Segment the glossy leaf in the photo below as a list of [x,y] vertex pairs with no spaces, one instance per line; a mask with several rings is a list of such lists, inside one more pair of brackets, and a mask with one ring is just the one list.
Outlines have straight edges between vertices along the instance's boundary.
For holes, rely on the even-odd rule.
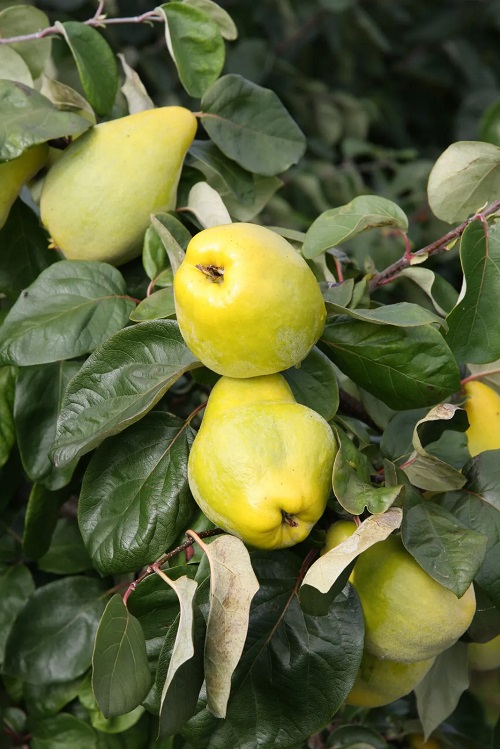
[[363,309],[359,308],[351,309],[347,309],[329,300],[329,313],[345,314],[352,318],[384,325],[391,325],[399,327],[416,327],[432,323],[436,323],[440,325],[445,325],[443,318],[436,315],[429,310],[424,308],[419,305],[405,302],[382,306],[374,309]]
[[339,316],[327,323],[321,339],[327,354],[340,369],[358,385],[374,395],[392,408],[402,410],[435,404],[459,390],[459,374],[456,361],[440,333],[431,326],[422,326],[414,328],[400,328],[393,326],[377,325]]
[[7,461],[11,450],[15,443],[15,427],[13,413],[16,376],[16,370],[12,367],[0,367],[0,467],[4,465]]
[[92,457],[84,478],[79,503],[79,524],[86,546],[96,568],[102,573],[112,573],[133,571],[153,561],[169,548],[186,528],[196,505],[190,495],[187,478],[187,461],[193,434],[189,426],[178,418],[163,412],[152,412],[122,434],[106,441]]
[[500,315],[500,223],[496,222],[487,227],[479,220],[474,220],[463,233],[460,245],[460,258],[464,275],[465,292],[447,318],[449,329],[446,340],[458,360],[478,364],[490,362],[500,357],[500,332],[494,322]]
[[[326,724],[340,707],[351,687],[359,665],[363,642],[363,623],[360,603],[350,588],[336,598],[325,616],[310,616],[301,610],[296,594],[296,587],[302,559],[289,551],[274,551],[271,559],[268,553],[252,553],[252,563],[261,587],[253,600],[247,640],[243,656],[234,674],[232,692],[225,721],[218,721],[205,707],[188,722],[183,733],[194,749],[222,749],[235,745],[242,749],[254,749],[257,733],[261,749],[282,749],[300,744]],[[291,690],[291,684],[300,686]]]
[[225,56],[225,49],[223,39],[218,25],[203,9],[186,3],[172,1],[167,4],[161,5],[159,9],[166,19],[165,29],[167,38],[167,46],[176,65],[181,83],[190,96],[200,98],[218,78],[223,68]]
[[98,445],[107,437],[117,433],[138,420],[156,404],[168,389],[182,374],[199,365],[184,343],[176,323],[169,321],[150,321],[121,331],[110,338],[86,361],[75,378],[71,382],[64,397],[53,449],[54,462],[58,465],[65,465],[74,458],[91,450]]
[[118,71],[115,57],[110,47],[101,34],[95,29],[85,24],[74,21],[69,21],[62,23],[56,22],[56,27],[64,37],[74,58],[78,71],[82,87],[89,102],[98,115],[105,115],[109,113],[113,106],[118,88]]
[[194,157],[194,165],[198,163],[205,176],[215,173],[220,178],[225,189],[233,194],[242,203],[249,204],[255,199],[256,193],[254,182],[250,173],[231,160],[210,140],[194,140],[189,150],[190,157]]
[[90,125],[89,121],[73,113],[60,111],[44,96],[32,89],[17,82],[0,80],[0,108],[2,112],[2,120],[0,126],[0,162],[6,161],[17,158],[29,147],[56,138],[79,134],[85,131]]
[[218,718],[225,718],[231,687],[231,678],[241,656],[247,633],[250,605],[252,600],[259,588],[259,584],[252,567],[249,554],[243,542],[234,536],[225,535],[218,538],[209,545],[205,544],[204,549],[210,564],[210,609],[208,618],[205,648],[205,676],[208,708]]
[[442,220],[451,223],[465,220],[469,215],[481,209],[486,203],[494,201],[500,192],[500,148],[492,144],[476,141],[459,141],[448,147],[436,162],[430,174],[427,188],[429,204],[433,213]]
[[305,149],[305,137],[273,91],[261,87],[233,73],[222,77],[207,91],[202,100],[202,123],[212,140],[224,154],[249,171],[266,176],[272,176],[285,171],[302,157]]
[[138,706],[148,693],[152,681],[148,663],[144,635],[140,624],[134,616],[130,614],[124,604],[120,595],[116,594],[108,602],[97,631],[92,660],[93,667],[92,684],[95,697],[104,716],[108,718],[128,713]]
[[399,528],[402,520],[402,510],[398,508],[391,508],[382,514],[370,516],[358,526],[352,535],[337,546],[321,556],[308,570],[302,583],[302,587],[310,586],[315,588],[324,594],[328,592],[337,579],[356,557],[374,544],[384,540],[395,530]]
[[69,498],[67,489],[51,491],[42,485],[35,483],[31,490],[26,511],[23,538],[23,549],[27,556],[33,559],[38,559],[49,549],[61,506]]
[[211,187],[207,182],[202,181],[197,183],[190,189],[188,200],[187,207],[195,216],[203,228],[206,228],[231,223],[231,218],[218,192]]
[[76,521],[61,517],[57,522],[48,550],[38,559],[38,568],[43,571],[59,575],[69,575],[85,571],[92,570],[92,563],[83,543],[82,537]]
[[334,367],[326,355],[321,352],[318,348],[314,347],[305,359],[296,367],[292,367],[283,373],[297,401],[321,414],[325,420],[330,421],[337,412],[339,400],[338,386]]
[[93,728],[83,721],[67,713],[62,713],[36,722],[33,728],[31,744],[32,749],[66,749],[70,748],[75,749],[98,749],[97,736]]
[[455,517],[436,502],[426,500],[405,506],[402,528],[402,539],[406,548],[426,572],[438,582],[460,597],[466,592],[481,567],[485,554],[487,542],[486,535],[470,530],[464,525],[459,523]]
[[24,367],[19,370],[14,408],[15,423],[19,450],[25,471],[32,481],[43,484],[47,488],[54,491],[65,486],[70,480],[76,465],[75,461],[60,469],[55,468],[48,455],[55,436],[57,419],[60,410],[62,399],[68,383],[80,368],[80,362],[68,361],[32,367]]
[[0,256],[0,291],[6,294],[10,299],[16,299],[26,287],[33,283],[41,272],[58,259],[55,251],[48,249],[47,237],[34,212],[18,199],[14,204],[11,209],[6,223],[0,232],[0,242],[2,249]]
[[15,628],[11,632],[7,642],[4,669],[5,673],[35,684],[68,681],[85,672],[90,667],[94,637],[104,606],[103,596],[105,588],[100,581],[84,577],[69,577],[47,584],[37,589],[17,619]]
[[27,705],[28,712],[32,718],[36,719],[45,718],[54,715],[62,710],[66,705],[77,697],[81,683],[81,676],[68,682],[55,683],[48,685],[37,685],[24,683],[23,688],[23,695]]
[[5,647],[9,633],[15,621],[17,616],[24,607],[30,597],[33,593],[35,588],[31,574],[28,568],[24,565],[17,565],[8,567],[0,572],[0,663],[4,661]]
[[436,660],[424,678],[415,688],[418,714],[424,730],[425,739],[454,711],[461,695],[469,685],[467,658],[467,645],[462,642],[458,642],[450,648],[437,656]]
[[224,39],[231,41],[234,41],[238,35],[236,26],[230,15],[219,5],[211,0],[183,0],[186,4],[197,8],[203,11],[218,25],[220,32]]
[[175,317],[175,305],[172,285],[155,292],[141,302],[130,314],[130,319],[136,322],[169,318]]
[[324,212],[314,221],[306,234],[303,250],[304,257],[313,258],[325,251],[366,231],[375,228],[390,227],[404,231],[408,230],[408,218],[398,205],[384,197],[369,195],[360,195],[347,204]]
[[[0,36],[6,38],[33,33],[50,25],[48,17],[41,10],[27,4],[16,7],[8,7],[0,13]],[[18,53],[25,61],[34,79],[38,78],[43,71],[45,64],[50,56],[52,43],[50,38],[10,43],[9,48]]]
[[74,358],[90,352],[106,339],[125,325],[134,303],[126,295],[125,283],[119,271],[108,264],[94,262],[72,261],[61,261],[52,265],[40,274],[30,287],[24,291],[7,316],[0,330],[0,361],[25,366],[55,362],[64,359]]

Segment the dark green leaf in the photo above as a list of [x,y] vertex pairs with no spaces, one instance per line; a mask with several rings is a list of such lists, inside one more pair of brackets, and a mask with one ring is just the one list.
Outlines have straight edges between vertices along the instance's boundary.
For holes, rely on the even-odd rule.
[[441,495],[439,499],[440,504],[467,527],[487,536],[488,540],[484,563],[475,578],[496,606],[500,607],[500,580],[497,572],[500,567],[500,450],[484,452],[474,458],[464,470],[467,480],[466,486],[461,490]]
[[399,278],[404,277],[409,279],[421,288],[430,299],[435,309],[441,315],[446,316],[457,303],[458,293],[452,285],[441,276],[426,268],[413,266],[402,270],[399,274]]
[[470,530],[436,502],[424,500],[416,504],[405,505],[402,528],[402,539],[406,548],[424,570],[439,583],[460,597],[465,593],[482,565],[486,549],[487,537],[483,534]]
[[90,667],[94,637],[104,606],[103,600],[105,588],[99,581],[84,577],[70,577],[46,585],[37,589],[17,619],[15,628],[11,632],[7,642],[4,669],[5,673],[35,684],[68,681],[84,673]]
[[344,308],[349,304],[352,298],[354,286],[354,279],[348,279],[342,283],[320,282],[319,285],[321,290],[327,307],[327,312],[330,312],[329,304],[330,304]]
[[11,450],[15,442],[15,429],[13,413],[16,376],[16,370],[11,367],[0,367],[0,467],[4,465],[7,461]]
[[241,168],[235,161],[229,160],[216,145],[210,141],[194,140],[189,150],[190,155],[197,161],[201,163],[201,168],[207,179],[213,171],[220,177],[226,189],[230,191],[239,201],[245,204],[251,204],[255,199],[256,193],[252,176],[249,172]]
[[0,664],[4,659],[5,647],[8,636],[12,626],[17,616],[24,606],[34,591],[34,583],[30,572],[26,566],[22,565],[11,566],[0,572]]
[[88,120],[73,113],[60,111],[45,97],[34,90],[19,83],[0,79],[0,109],[2,113],[2,118],[0,128],[0,162],[15,159],[31,146],[61,137],[79,134],[86,130],[91,124]]
[[31,744],[32,749],[74,749],[97,749],[97,737],[95,731],[86,723],[67,713],[62,713],[36,722],[33,728]]
[[228,40],[232,41],[236,39],[238,35],[236,26],[231,17],[220,5],[210,0],[184,0],[187,5],[196,7],[204,11],[218,26],[223,37]]
[[118,88],[118,70],[115,57],[111,49],[99,32],[87,25],[74,21],[68,21],[61,24],[56,22],[56,27],[64,36],[75,60],[83,89],[88,100],[98,115],[105,115],[109,113],[113,106]]
[[71,681],[58,683],[39,685],[24,683],[23,688],[23,695],[27,705],[27,709],[30,717],[36,719],[49,717],[57,713],[77,696],[81,683],[80,677]]
[[389,226],[404,231],[408,230],[408,218],[398,205],[384,197],[369,195],[362,195],[355,198],[348,204],[322,213],[313,223],[306,234],[303,250],[304,257],[313,258],[325,251],[341,243],[350,239],[367,230]]
[[[152,224],[146,231],[144,241],[142,258],[143,262],[143,266],[149,278],[157,285],[163,286],[171,284],[173,279],[173,271],[170,266],[165,244],[159,236],[157,228]],[[157,221],[166,228],[180,247],[185,250],[191,238],[191,236],[185,227],[181,224],[177,218],[168,213],[157,213],[153,215]],[[160,284],[160,276],[163,278]]]
[[328,746],[332,749],[355,749],[359,746],[359,749],[366,747],[366,749],[387,749],[388,745],[383,736],[373,729],[368,727],[356,725],[345,725],[331,732],[328,741]]
[[[23,4],[17,7],[8,7],[0,13],[0,36],[4,38],[20,36],[36,32],[50,25],[48,17],[40,10],[27,4]],[[9,44],[9,48],[17,52],[25,61],[34,79],[40,76],[50,55],[52,42],[50,38],[41,39]]]
[[444,319],[439,317],[432,312],[418,305],[405,302],[382,306],[374,309],[348,309],[329,300],[329,313],[345,314],[352,318],[384,325],[392,325],[400,327],[415,327],[435,323],[446,326]]
[[28,289],[24,291],[7,316],[0,330],[0,361],[25,366],[54,362],[77,357],[90,352],[107,338],[125,325],[134,303],[126,295],[125,283],[121,274],[117,269],[105,263],[77,261],[60,261],[47,268]]
[[96,447],[105,438],[119,432],[138,420],[153,407],[169,388],[183,374],[199,364],[184,343],[176,323],[172,321],[150,321],[122,330],[107,341],[88,359],[68,387],[63,403],[53,450],[54,463],[63,465]]
[[14,412],[18,445],[24,468],[31,481],[43,484],[47,488],[54,491],[63,487],[69,482],[77,462],[75,461],[60,469],[55,468],[48,455],[55,436],[57,419],[60,409],[63,396],[68,383],[81,367],[79,362],[70,361],[32,367],[22,367],[19,371],[15,397]]
[[455,355],[459,360],[478,364],[490,362],[500,357],[500,331],[494,322],[500,317],[500,222],[496,222],[487,227],[481,220],[474,220],[464,231],[460,245],[460,257],[466,286],[465,293],[446,319],[450,328],[445,339]]
[[204,10],[184,3],[172,1],[159,7],[166,20],[166,27],[167,45],[177,68],[182,85],[190,96],[200,98],[218,78],[224,65],[225,53],[224,42],[219,27]]
[[136,322],[141,322],[151,320],[170,318],[175,316],[175,307],[173,290],[173,286],[168,286],[155,292],[141,302],[130,314],[130,319]]
[[76,522],[62,517],[58,521],[54,531],[49,549],[38,561],[38,568],[43,571],[61,575],[70,575],[92,569],[92,563],[88,554],[85,549],[80,531]]
[[120,595],[116,594],[108,602],[97,632],[94,649],[92,685],[96,700],[105,717],[109,718],[130,712],[139,705],[148,693],[151,683],[151,676],[148,664],[144,635],[140,624],[137,619],[128,612]]
[[152,412],[124,433],[105,442],[93,456],[84,478],[79,505],[79,520],[83,538],[96,568],[103,573],[133,571],[153,561],[172,545],[179,534],[185,530],[195,507],[189,491],[187,479],[187,464],[189,447],[194,435],[186,423],[168,413]]
[[315,347],[300,364],[287,370],[284,375],[297,401],[320,413],[329,422],[337,412],[339,400],[338,386],[334,368],[328,357]]
[[360,603],[350,587],[335,599],[326,616],[315,617],[302,612],[294,591],[302,559],[291,552],[273,552],[272,561],[269,554],[252,554],[252,562],[261,586],[253,601],[245,651],[235,673],[226,719],[218,722],[205,708],[189,721],[183,733],[195,749],[226,749],[235,745],[240,749],[255,749],[255,736],[259,736],[260,749],[284,749],[304,741],[328,722],[343,702],[352,685],[359,665],[363,643],[363,623]]
[[35,213],[18,199],[11,208],[7,221],[0,233],[0,244],[2,248],[0,255],[0,291],[6,294],[9,298],[16,299],[24,289],[34,282],[38,275],[57,259],[56,252],[48,249],[47,237],[40,225],[39,220]]
[[68,490],[64,488],[57,491],[50,491],[40,484],[35,483],[31,490],[26,511],[23,538],[23,549],[26,555],[32,559],[38,559],[48,550],[57,521],[62,504],[69,498]]
[[383,401],[392,408],[402,410],[435,404],[459,390],[460,384],[457,363],[440,333],[432,326],[421,326],[414,328],[401,328],[364,322],[340,316],[327,322],[321,341],[326,347],[327,353],[334,363],[357,384]]
[[393,461],[405,462],[413,452],[413,445],[412,440],[415,427],[418,421],[426,416],[428,410],[425,408],[404,411],[396,413],[390,421],[382,436],[381,445],[381,451],[383,456]]
[[222,76],[207,92],[202,99],[202,122],[210,137],[223,153],[249,171],[266,176],[272,176],[285,171],[302,157],[305,149],[305,137],[273,91],[261,87],[235,74]]
[[480,140],[488,142],[500,147],[500,102],[496,101],[484,112],[480,125]]

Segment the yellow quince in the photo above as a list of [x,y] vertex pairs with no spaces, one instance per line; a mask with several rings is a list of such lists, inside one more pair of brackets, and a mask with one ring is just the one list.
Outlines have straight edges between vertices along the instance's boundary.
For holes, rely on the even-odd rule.
[[23,185],[43,167],[47,159],[49,150],[47,144],[43,143],[32,147],[23,152],[18,158],[0,164],[0,229],[3,227],[7,219],[11,208]]
[[469,421],[469,427],[466,433],[469,451],[473,457],[481,452],[500,448],[500,397],[497,392],[483,382],[473,380],[463,386],[468,398],[464,405]]
[[500,635],[499,635],[484,643],[469,643],[468,648],[468,661],[470,668],[480,671],[486,671],[495,669],[500,667]]

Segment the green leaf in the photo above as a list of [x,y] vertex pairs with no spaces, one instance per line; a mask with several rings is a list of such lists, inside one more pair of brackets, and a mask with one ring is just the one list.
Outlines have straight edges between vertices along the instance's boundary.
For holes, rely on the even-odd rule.
[[321,414],[325,420],[330,421],[336,414],[339,402],[338,386],[334,367],[326,355],[321,352],[318,348],[314,347],[305,359],[301,362],[299,366],[290,368],[283,373],[297,401]]
[[[33,33],[51,25],[45,13],[35,7],[23,4],[17,7],[8,7],[0,13],[0,36],[6,38]],[[52,40],[48,38],[43,39],[8,44],[9,48],[18,53],[25,61],[34,79],[40,76],[51,53]]]
[[115,57],[110,47],[98,31],[90,26],[74,21],[69,21],[62,23],[56,22],[55,26],[64,37],[75,60],[83,90],[89,102],[98,115],[104,115],[109,114],[114,104],[119,82],[117,65]]
[[42,79],[42,85],[40,91],[46,97],[56,106],[58,110],[75,112],[88,120],[91,125],[96,124],[96,117],[94,111],[88,101],[74,89],[60,81],[49,78],[44,75]]
[[97,749],[97,736],[93,728],[83,721],[67,713],[63,713],[38,721],[34,724],[31,743],[32,749],[69,749]]
[[362,308],[348,309],[336,304],[329,300],[329,313],[344,314],[355,319],[385,325],[392,325],[400,327],[416,327],[433,323],[445,326],[446,324],[442,317],[437,316],[429,310],[419,305],[406,302],[402,302],[383,306],[372,309],[360,309]]
[[23,688],[23,695],[27,705],[27,710],[31,719],[45,718],[54,715],[59,712],[70,702],[75,699],[78,694],[81,683],[80,677],[71,681],[58,683],[39,685],[24,683]]
[[[11,47],[6,44],[0,45],[0,79],[6,79],[18,82],[30,87],[34,87],[33,78],[29,68],[22,56]],[[1,16],[0,21],[1,24]]]
[[85,549],[80,531],[76,522],[65,518],[60,518],[57,522],[51,541],[50,548],[38,559],[38,568],[43,571],[59,575],[70,575],[92,569],[92,563],[88,554]]
[[203,228],[222,225],[231,223],[231,218],[225,205],[219,193],[206,182],[200,181],[193,185],[190,190],[186,207],[192,213]]
[[138,706],[148,693],[152,681],[147,658],[144,635],[140,624],[136,618],[128,612],[120,595],[115,594],[107,604],[97,631],[92,661],[93,665],[92,685],[97,703],[106,718],[122,715],[128,713]]
[[0,233],[0,242],[2,249],[0,256],[0,291],[6,294],[9,298],[16,299],[26,287],[30,286],[42,272],[57,259],[57,254],[49,249],[46,235],[40,225],[39,220],[35,213],[19,199],[11,208],[7,221]]
[[[338,728],[331,733],[328,739],[328,745],[333,749],[389,749],[389,746],[383,737],[378,732],[371,728],[359,725],[345,725]],[[325,0],[321,1],[326,5]]]
[[185,258],[185,253],[183,248],[178,242],[176,237],[164,220],[163,216],[159,216],[151,215],[151,224],[160,238],[166,251],[172,272],[175,274]]
[[32,481],[43,484],[46,488],[54,491],[63,487],[69,482],[76,466],[75,460],[60,469],[55,468],[48,456],[49,451],[55,437],[57,418],[60,410],[62,399],[68,383],[81,367],[80,362],[70,361],[31,367],[22,367],[19,371],[17,383],[14,410],[18,446],[25,471]]
[[31,146],[51,140],[66,136],[80,134],[89,128],[90,124],[88,120],[73,113],[60,111],[44,96],[32,89],[17,82],[0,80],[0,109],[2,116],[0,127],[0,162],[15,159]]
[[42,485],[35,483],[31,490],[26,511],[23,538],[23,549],[26,555],[32,559],[38,559],[49,549],[53,533],[55,529],[61,506],[69,497],[68,489],[63,489],[56,491],[50,491]]
[[415,427],[418,421],[426,416],[428,410],[424,408],[398,412],[393,415],[383,433],[380,446],[382,455],[392,461],[405,462],[414,450],[412,441]]
[[165,29],[168,49],[176,65],[180,80],[184,88],[190,96],[200,98],[218,78],[224,65],[225,53],[224,42],[218,24],[202,9],[186,3],[172,1],[159,7],[166,20]]
[[442,220],[450,223],[462,221],[483,207],[487,203],[497,199],[500,189],[500,148],[492,144],[476,141],[461,141],[450,145],[437,160],[430,174],[427,188],[429,204],[433,213]]
[[216,3],[211,0],[184,0],[185,4],[191,6],[195,7],[203,11],[218,25],[220,32],[224,39],[231,41],[236,40],[238,35],[237,29],[230,15]]
[[175,306],[173,288],[172,286],[168,286],[155,292],[141,302],[130,314],[130,319],[136,322],[169,318],[175,317]]
[[120,53],[117,55],[122,66],[125,77],[125,81],[120,89],[127,101],[129,114],[134,114],[141,111],[149,110],[154,108],[154,104],[147,91],[138,74],[127,62],[124,55]]
[[447,318],[449,329],[446,340],[456,357],[461,361],[479,364],[490,362],[500,357],[500,331],[495,324],[500,315],[500,221],[487,226],[480,220],[474,220],[464,231],[460,245],[460,258],[464,275],[465,292]]
[[201,169],[207,178],[214,173],[220,178],[226,190],[232,193],[236,199],[245,204],[251,204],[256,197],[254,182],[250,173],[231,160],[210,140],[194,140],[189,150],[189,154],[193,157],[194,165],[198,162]]
[[252,553],[252,563],[261,586],[252,603],[248,636],[243,656],[234,674],[232,690],[225,721],[221,721],[212,716],[205,707],[187,723],[183,733],[193,748],[220,749],[236,746],[240,749],[255,749],[255,738],[258,734],[260,749],[284,749],[302,742],[329,722],[351,689],[360,661],[363,644],[363,624],[361,607],[356,596],[349,587],[334,600],[325,616],[310,616],[301,610],[296,594],[296,586],[303,559],[288,551],[274,551],[271,560],[268,553]]
[[[163,233],[163,240],[158,233],[158,224],[149,226],[145,234],[142,258],[144,268],[149,278],[157,285],[163,285],[171,284],[173,279],[173,271],[170,266],[169,257],[165,248],[171,243],[171,255],[173,250],[174,267],[181,263],[184,256],[181,252],[186,249],[191,237],[188,231],[175,217],[168,213],[158,213],[153,216],[164,228],[168,230],[168,234]],[[160,284],[160,275],[167,273],[166,280]],[[178,264],[174,261],[178,257]],[[176,245],[172,244],[175,240]]]
[[500,147],[500,102],[496,101],[486,109],[480,123],[480,140],[488,142]]
[[484,534],[469,530],[450,513],[436,502],[424,500],[416,504],[405,505],[402,529],[402,539],[406,548],[424,570],[439,583],[460,597],[465,593],[482,565],[486,550],[487,538]]
[[122,434],[106,441],[93,456],[84,477],[79,504],[79,522],[85,544],[96,568],[103,574],[133,571],[155,560],[174,543],[179,534],[185,530],[195,507],[188,488],[187,467],[189,448],[194,437],[190,427],[175,416],[162,412],[152,412]]
[[412,484],[422,489],[433,491],[442,491],[459,489],[465,484],[466,480],[462,473],[455,468],[424,449],[420,436],[433,422],[439,422],[439,437],[446,428],[446,422],[453,420],[455,429],[462,431],[467,429],[468,423],[465,412],[453,404],[445,403],[434,407],[415,425],[412,442],[414,451],[405,465],[404,470]]
[[30,597],[33,593],[35,588],[31,574],[28,568],[24,565],[18,565],[14,566],[10,566],[0,572],[0,664],[3,663],[7,638],[17,616],[24,607]]
[[392,408],[402,410],[436,404],[460,389],[458,366],[450,350],[439,332],[429,325],[412,328],[402,328],[359,321],[340,315],[335,319],[327,321],[321,340],[326,348],[326,353],[337,366],[358,385],[374,395]]
[[384,197],[369,195],[360,195],[347,204],[324,212],[313,222],[306,234],[303,250],[304,257],[313,258],[325,251],[360,234],[365,231],[376,228],[390,227],[406,231],[408,227],[408,220],[406,215],[398,205]]
[[272,176],[285,171],[293,164],[297,163],[305,151],[305,137],[274,92],[259,86],[235,74],[230,74],[222,77],[207,91],[202,100],[202,122],[211,139],[223,153],[249,171],[266,176]]
[[345,281],[340,283],[328,282],[319,282],[319,286],[322,292],[326,305],[328,314],[335,309],[339,307],[346,308],[351,301],[354,288],[354,279],[348,279]]
[[154,406],[171,386],[186,372],[200,365],[185,345],[176,323],[172,321],[150,321],[122,330],[107,341],[85,362],[77,375],[68,386],[63,402],[52,452],[56,465],[63,465],[93,449],[107,437],[116,434],[137,421]]
[[429,298],[439,315],[446,316],[457,303],[458,293],[452,285],[442,277],[427,268],[415,267],[404,268],[399,274],[399,278],[404,277],[409,279],[421,288]]
[[469,685],[467,658],[467,645],[462,642],[458,642],[449,649],[437,656],[436,660],[424,678],[414,689],[416,695],[418,715],[424,731],[425,739],[454,711],[461,695]]
[[15,427],[13,413],[16,376],[16,370],[11,367],[0,367],[0,467],[6,464],[9,457],[11,450],[15,443]]
[[100,581],[84,577],[70,577],[48,584],[37,589],[17,619],[15,628],[11,632],[7,641],[4,668],[5,673],[35,684],[68,681],[82,674],[90,667],[94,637],[104,606],[103,599],[105,588]]
[[283,182],[276,177],[264,177],[254,174],[252,180],[255,192],[255,198],[249,203],[240,201],[230,192],[224,192],[222,180],[220,189],[215,180],[211,178],[210,182],[213,187],[219,191],[230,214],[233,218],[239,221],[250,221],[258,215],[268,203],[279,188],[283,187]]
[[64,359],[74,358],[90,352],[106,339],[125,325],[134,303],[127,297],[124,279],[117,269],[105,263],[76,261],[60,261],[47,268],[29,288],[25,290],[10,311],[0,329],[0,361],[25,366],[55,362]]
[[466,486],[461,490],[444,494],[439,497],[439,503],[464,525],[468,528],[487,536],[488,540],[484,562],[475,579],[498,608],[500,608],[500,580],[498,574],[500,560],[500,450],[485,452],[475,457],[464,470],[467,480]]
[[205,647],[205,676],[208,708],[217,718],[225,718],[231,687],[231,678],[240,659],[247,634],[250,606],[252,600],[259,588],[259,584],[252,567],[249,554],[243,542],[234,536],[224,535],[211,543],[202,545],[210,563],[210,608],[208,617]]

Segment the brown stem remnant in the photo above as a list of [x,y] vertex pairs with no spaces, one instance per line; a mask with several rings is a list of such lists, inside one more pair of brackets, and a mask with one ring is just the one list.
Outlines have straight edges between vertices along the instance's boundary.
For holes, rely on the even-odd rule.
[[197,264],[195,267],[205,274],[213,283],[222,283],[224,279],[224,274],[225,270],[224,267],[221,267],[213,265],[205,265]]
[[298,523],[295,519],[293,515],[291,515],[283,510],[281,510],[282,515],[283,519],[282,523],[286,523],[291,527],[298,527]]

